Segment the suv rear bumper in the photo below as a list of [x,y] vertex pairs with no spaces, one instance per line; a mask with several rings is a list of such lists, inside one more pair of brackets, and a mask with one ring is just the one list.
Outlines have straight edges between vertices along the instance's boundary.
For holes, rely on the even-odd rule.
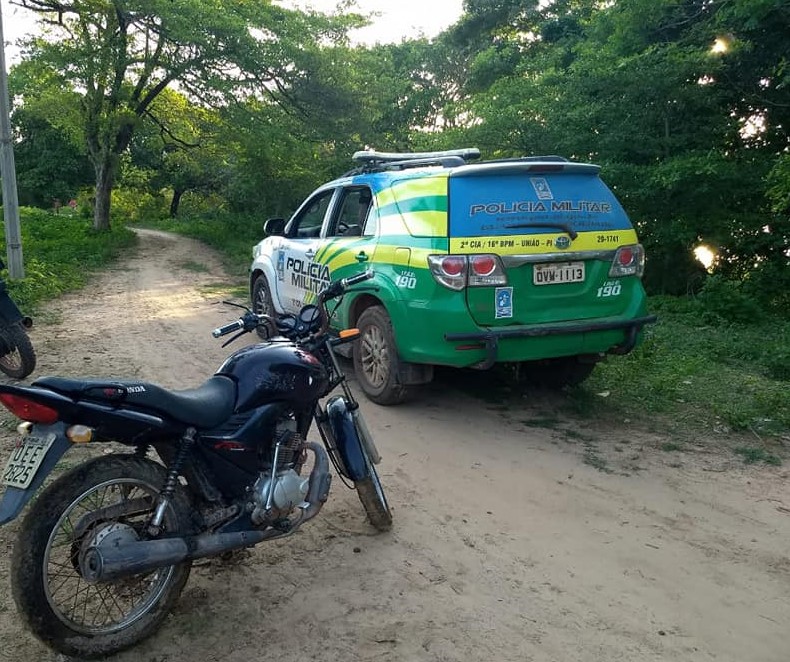
[[650,315],[626,320],[602,320],[586,322],[577,322],[558,324],[545,324],[514,327],[490,328],[472,333],[450,333],[443,335],[446,341],[474,341],[485,343],[486,359],[475,367],[483,369],[491,368],[497,361],[499,340],[532,337],[541,337],[602,331],[625,330],[625,338],[622,342],[608,349],[608,353],[619,354],[627,354],[635,347],[638,334],[644,326],[657,321],[657,316]]

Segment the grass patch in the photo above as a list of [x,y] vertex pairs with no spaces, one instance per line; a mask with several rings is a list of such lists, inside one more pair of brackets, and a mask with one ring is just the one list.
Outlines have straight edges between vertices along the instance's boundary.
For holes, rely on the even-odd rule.
[[769,452],[762,448],[754,447],[739,447],[733,450],[738,455],[742,457],[745,464],[753,464],[761,462],[774,466],[778,466],[782,464],[782,460],[777,456]]
[[205,265],[191,260],[185,261],[179,264],[178,267],[185,270],[197,273],[207,273],[211,270]]
[[551,416],[547,416],[543,417],[538,417],[530,419],[525,419],[520,422],[527,427],[531,427],[555,429],[559,426],[561,422],[558,418]]
[[[10,295],[25,314],[35,314],[37,303],[54,298],[66,292],[76,290],[84,286],[93,274],[113,261],[124,251],[135,245],[137,236],[118,222],[109,232],[97,232],[93,230],[91,221],[73,215],[57,215],[44,210],[22,207],[20,211],[20,218],[25,278],[7,282]],[[0,250],[5,256],[6,250],[4,237],[0,242]]]
[[599,454],[595,448],[591,446],[586,446],[583,456],[583,462],[599,471],[606,473],[611,473],[611,469],[609,468],[605,459]]
[[[695,300],[654,297],[650,302],[650,309],[659,315],[659,323],[648,328],[642,345],[626,357],[611,357],[599,366],[587,382],[570,393],[569,401],[581,416],[591,400],[595,401],[594,414],[609,413],[637,418],[666,419],[677,429],[713,429],[725,433],[727,429],[767,436],[786,434],[790,428],[790,320],[778,317],[763,320],[757,324],[706,324],[702,305]],[[610,391],[609,397],[595,399],[595,392]]]
[[678,443],[674,442],[666,442],[660,445],[661,451],[670,452],[674,452],[682,450],[682,445]]

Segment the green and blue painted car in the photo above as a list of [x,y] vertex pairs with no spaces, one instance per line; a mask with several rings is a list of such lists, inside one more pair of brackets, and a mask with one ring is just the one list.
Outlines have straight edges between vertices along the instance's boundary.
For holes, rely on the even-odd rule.
[[477,149],[401,154],[365,151],[353,155],[359,167],[314,191],[290,219],[270,219],[265,225],[266,238],[254,247],[250,278],[251,296],[255,312],[273,314],[296,313],[332,280],[372,269],[376,275],[359,290],[347,295],[333,317],[333,327],[358,327],[361,333],[352,350],[359,385],[372,401],[392,405],[406,398],[414,386],[431,381],[435,365],[488,369],[501,363],[514,364],[527,380],[555,386],[580,383],[607,354],[625,354],[637,346],[643,327],[656,319],[646,311],[646,296],[641,283],[645,253],[624,210],[599,175],[599,167],[555,157],[536,157],[480,162]]

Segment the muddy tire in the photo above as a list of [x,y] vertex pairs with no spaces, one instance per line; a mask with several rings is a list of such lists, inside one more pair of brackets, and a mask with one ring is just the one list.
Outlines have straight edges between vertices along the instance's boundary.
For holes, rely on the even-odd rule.
[[[252,292],[252,310],[257,314],[264,314],[276,319],[277,315],[274,306],[268,281],[264,274],[260,274],[254,282]],[[268,339],[269,335],[266,328],[259,327],[255,330],[262,339]]]
[[369,472],[368,478],[354,482],[358,496],[366,512],[369,521],[377,530],[382,532],[390,530],[392,525],[392,516],[377,471],[365,453],[366,462]]
[[519,382],[552,389],[558,389],[568,386],[577,386],[586,380],[592,373],[595,367],[596,362],[582,362],[575,356],[521,363],[519,367]]
[[0,367],[0,371],[15,379],[23,379],[34,371],[36,364],[36,355],[28,334],[21,324],[17,322],[6,327],[0,328]]
[[353,345],[353,359],[356,377],[363,391],[370,400],[380,405],[396,405],[407,399],[410,393],[408,388],[399,382],[400,360],[397,352],[391,320],[383,306],[373,306],[363,311],[356,324],[360,331],[360,337]]
[[[159,490],[166,476],[164,467],[146,459],[129,456],[106,456],[83,464],[57,479],[36,500],[22,523],[12,556],[11,571],[12,595],[25,624],[44,643],[65,655],[91,659],[103,657],[132,646],[155,632],[160,627],[175,604],[189,576],[190,566],[188,562],[113,581],[88,583],[79,571],[79,555],[92,545],[100,545],[105,538],[142,539]],[[189,504],[180,487],[164,516],[164,536],[189,533]],[[134,503],[124,514],[118,512],[119,505]]]

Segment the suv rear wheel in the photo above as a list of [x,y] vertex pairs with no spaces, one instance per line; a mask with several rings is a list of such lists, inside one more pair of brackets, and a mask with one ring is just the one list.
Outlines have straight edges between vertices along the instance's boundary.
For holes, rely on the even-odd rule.
[[383,306],[373,306],[363,311],[356,324],[360,331],[360,338],[354,343],[353,358],[356,377],[362,389],[371,401],[383,405],[393,405],[404,401],[408,396],[408,388],[399,382],[400,361],[397,352],[390,318]]
[[591,375],[597,363],[588,361],[582,361],[576,356],[572,356],[536,361],[523,362],[519,365],[518,378],[521,383],[557,389],[567,386],[575,386],[580,384]]

